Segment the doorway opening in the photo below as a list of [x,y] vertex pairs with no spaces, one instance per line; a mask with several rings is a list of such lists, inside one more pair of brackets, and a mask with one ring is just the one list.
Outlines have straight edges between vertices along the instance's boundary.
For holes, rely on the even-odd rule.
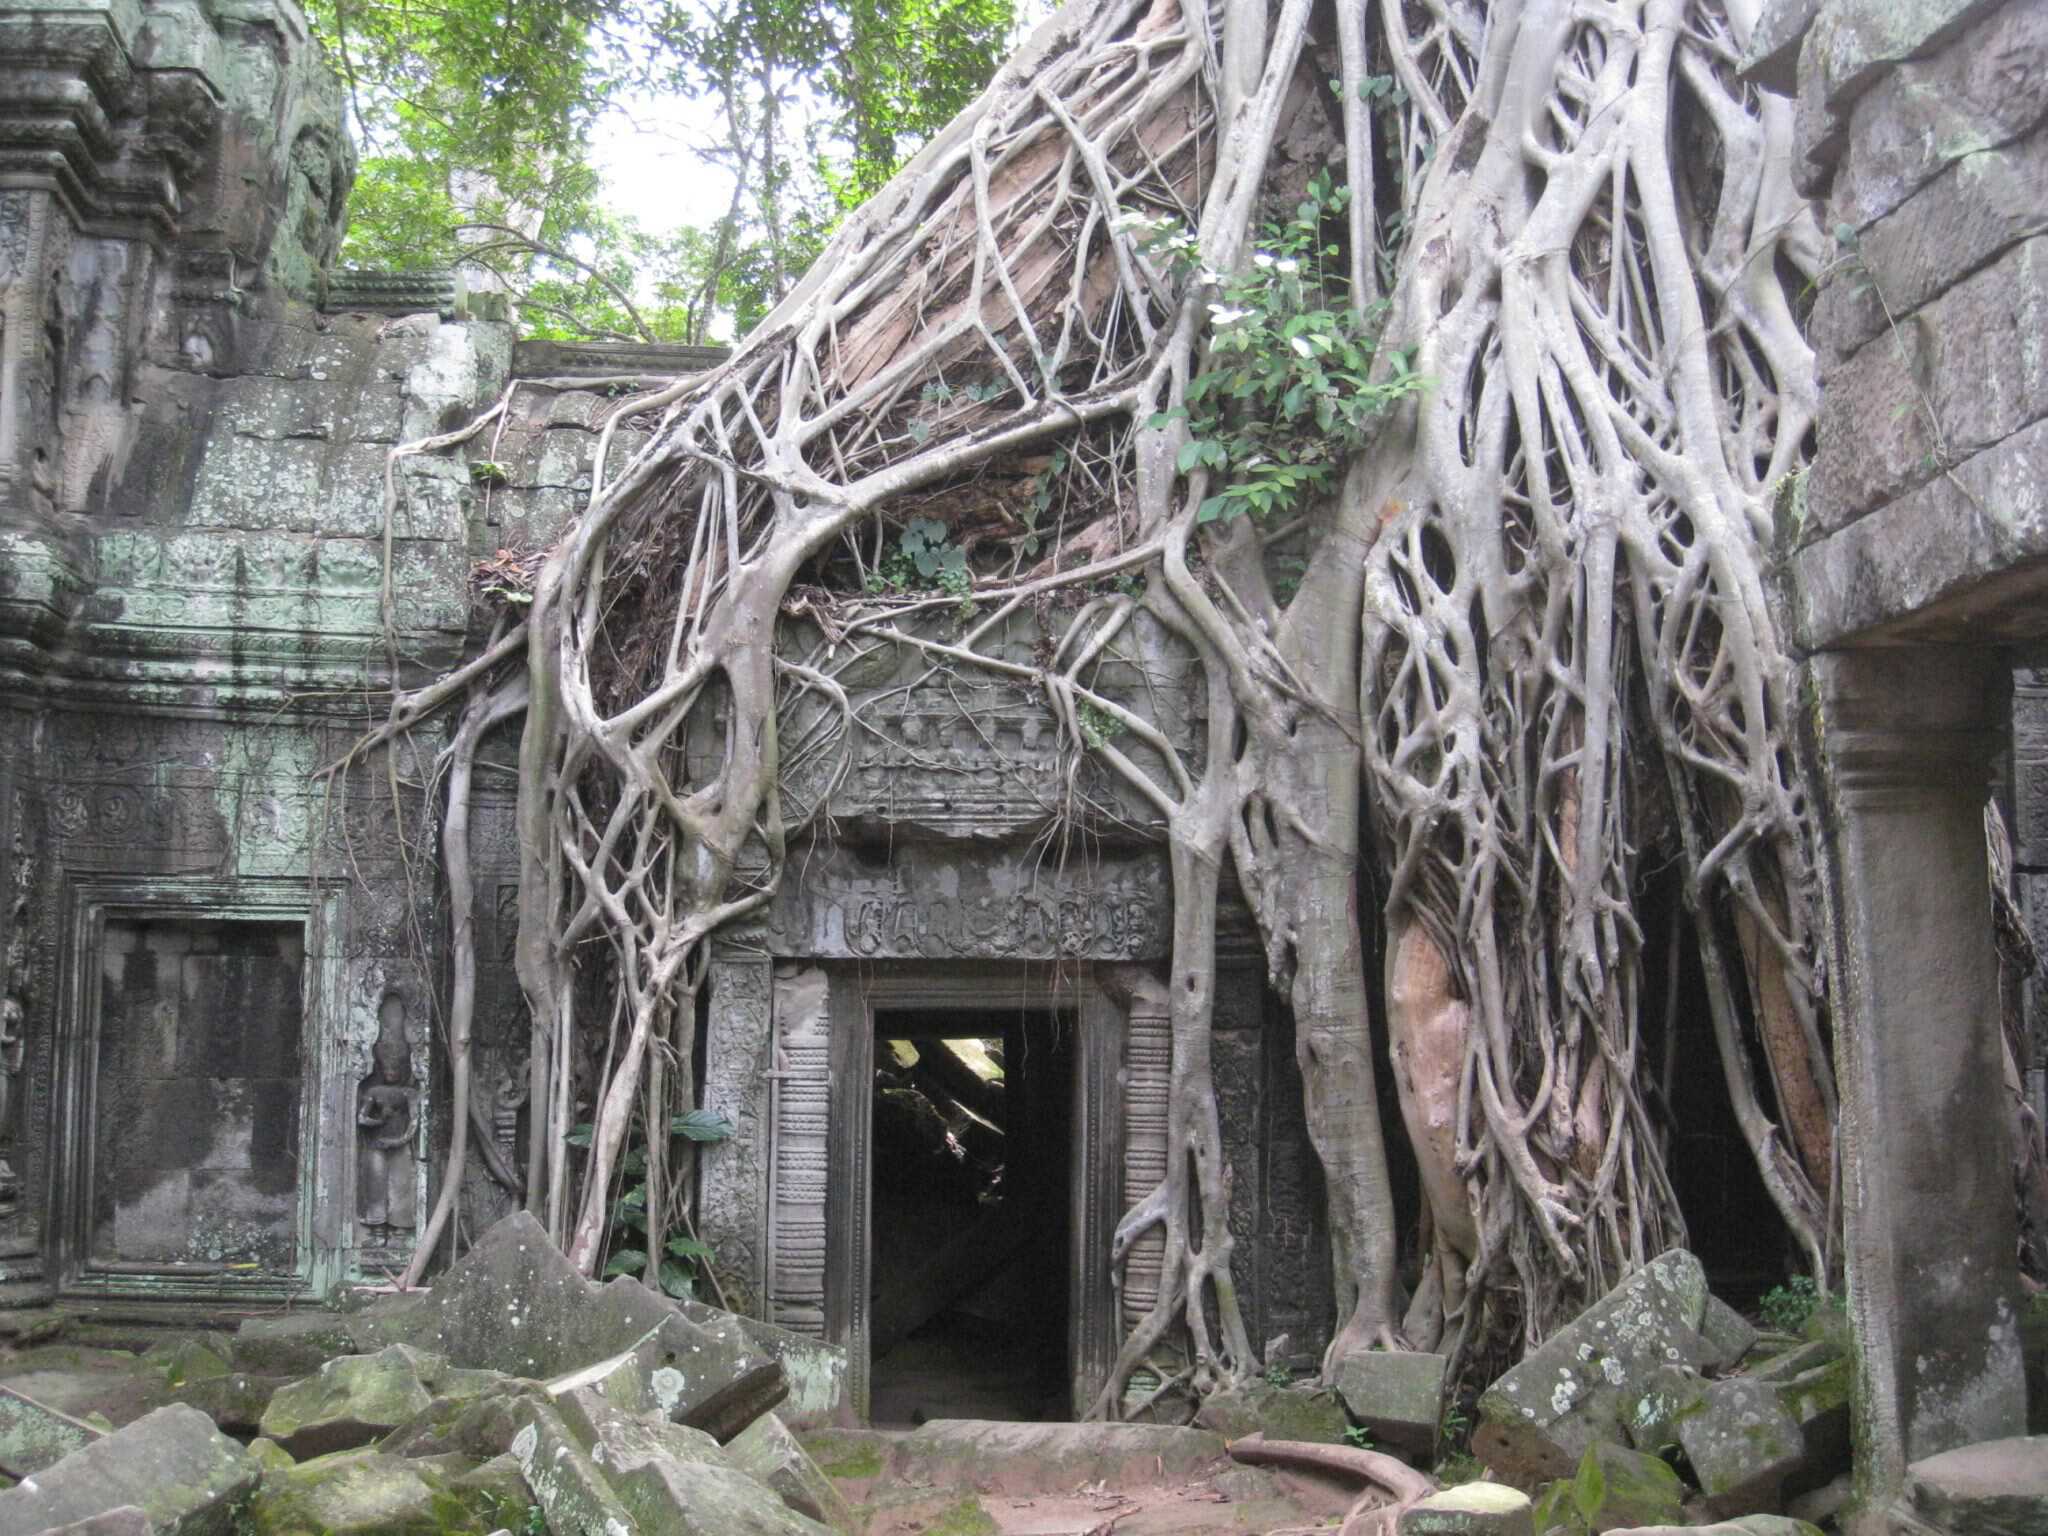
[[876,1424],[912,1424],[946,1416],[1018,1420],[1066,1419],[1071,1409],[1069,1322],[1072,1234],[1075,1020],[1070,1012],[1008,1009],[877,1011],[872,1099],[870,1421]]

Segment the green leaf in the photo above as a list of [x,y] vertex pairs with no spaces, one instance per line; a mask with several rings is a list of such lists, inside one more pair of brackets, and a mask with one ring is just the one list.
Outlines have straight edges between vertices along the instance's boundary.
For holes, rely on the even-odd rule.
[[667,1252],[679,1258],[709,1261],[715,1256],[715,1250],[709,1245],[697,1239],[686,1236],[677,1236],[669,1239],[666,1245]]
[[681,1265],[665,1260],[659,1268],[659,1282],[662,1292],[674,1299],[683,1300],[691,1299],[694,1295],[694,1284],[687,1270]]
[[1198,506],[1196,519],[1198,523],[1207,523],[1225,515],[1228,504],[1227,496],[1219,494],[1207,498]]
[[578,1125],[564,1135],[564,1140],[568,1145],[576,1147],[587,1147],[591,1145],[594,1133],[594,1124],[586,1122]]
[[1203,445],[1201,441],[1191,439],[1180,447],[1176,457],[1177,472],[1184,474],[1191,472],[1201,460],[1201,452]]
[[608,1278],[628,1274],[638,1274],[644,1270],[647,1257],[644,1249],[622,1249],[611,1256],[604,1268],[601,1278]]
[[672,1117],[670,1134],[701,1143],[713,1143],[730,1139],[734,1133],[734,1126],[728,1118],[711,1111],[694,1109]]

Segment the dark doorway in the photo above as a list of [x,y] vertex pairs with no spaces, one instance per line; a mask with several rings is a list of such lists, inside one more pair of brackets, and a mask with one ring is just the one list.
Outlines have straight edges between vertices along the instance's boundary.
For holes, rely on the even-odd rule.
[[878,1424],[909,1424],[945,1417],[1029,1420],[1066,1418],[1070,1409],[1069,1308],[1075,1020],[1066,1012],[993,1010],[877,1012],[872,1114],[870,1420]]

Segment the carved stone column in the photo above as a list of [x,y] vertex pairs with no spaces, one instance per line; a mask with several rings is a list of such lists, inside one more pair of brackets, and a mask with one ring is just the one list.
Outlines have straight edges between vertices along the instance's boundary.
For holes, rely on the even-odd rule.
[[1849,1303],[1860,1372],[1855,1402],[1860,1500],[1872,1512],[1898,1490],[1907,1462],[1974,1441],[2025,1432],[2026,1412],[2016,1309],[2015,1221],[1999,1040],[1999,1011],[1982,814],[2003,699],[1998,652],[1928,647],[1822,653],[1809,662],[1825,815],[1824,877],[1829,898]]

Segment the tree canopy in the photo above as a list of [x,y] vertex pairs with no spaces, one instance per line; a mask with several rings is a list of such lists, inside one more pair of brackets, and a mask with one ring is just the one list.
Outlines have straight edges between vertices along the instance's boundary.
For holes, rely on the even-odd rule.
[[[742,334],[787,291],[845,212],[886,181],[907,154],[975,97],[994,69],[1013,32],[1012,0],[854,0],[824,6],[780,0],[567,0],[563,4],[492,0],[314,0],[312,20],[343,76],[363,153],[343,259],[352,266],[406,270],[464,265],[486,271],[511,294],[523,329],[537,335],[701,342],[717,331]],[[696,151],[708,180],[729,176],[733,191],[723,211],[653,232],[620,213],[593,160],[594,137],[607,113],[675,114],[704,120]]]

